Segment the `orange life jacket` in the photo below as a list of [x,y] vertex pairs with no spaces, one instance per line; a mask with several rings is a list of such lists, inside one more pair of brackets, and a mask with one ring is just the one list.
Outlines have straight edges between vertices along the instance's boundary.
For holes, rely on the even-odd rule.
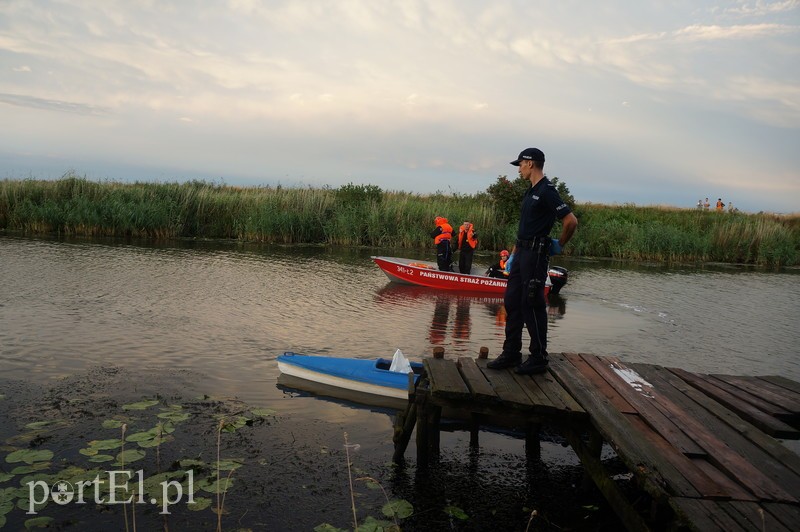
[[463,242],[464,235],[466,234],[467,241],[474,250],[477,246],[478,242],[474,235],[474,226],[470,225],[469,231],[465,230],[465,226],[461,225],[459,229],[458,246],[460,250]]
[[453,230],[451,225],[448,222],[446,218],[436,218],[436,226],[441,228],[442,232],[434,238],[434,244],[437,245],[442,241],[451,239]]
[[499,263],[500,268],[501,270],[505,270],[505,266],[507,261],[501,259]]

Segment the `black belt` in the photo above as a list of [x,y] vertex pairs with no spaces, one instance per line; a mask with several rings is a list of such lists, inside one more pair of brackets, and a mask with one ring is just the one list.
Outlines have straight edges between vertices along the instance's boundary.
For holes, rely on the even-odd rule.
[[539,245],[547,245],[551,242],[549,237],[537,237],[532,240],[522,240],[520,239],[516,240],[516,247],[523,249],[532,249]]

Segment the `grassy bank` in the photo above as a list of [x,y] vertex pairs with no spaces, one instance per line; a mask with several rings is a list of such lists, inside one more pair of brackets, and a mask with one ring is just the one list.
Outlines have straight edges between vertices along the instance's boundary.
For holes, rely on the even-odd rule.
[[[221,238],[281,243],[319,243],[333,245],[358,245],[403,248],[423,248],[433,246],[429,236],[435,215],[446,216],[456,228],[465,219],[477,226],[483,250],[498,250],[512,245],[517,223],[501,224],[489,195],[419,195],[400,192],[383,192],[378,187],[348,185],[337,189],[251,187],[243,188],[200,182],[178,183],[133,183],[95,182],[69,175],[57,181],[27,180],[5,180],[0,183],[0,230],[30,234],[167,238]],[[723,213],[649,207],[578,204],[576,211],[581,225],[567,252],[573,255],[637,260],[742,262],[772,267],[796,265],[800,262],[800,216],[778,216],[761,214]]]

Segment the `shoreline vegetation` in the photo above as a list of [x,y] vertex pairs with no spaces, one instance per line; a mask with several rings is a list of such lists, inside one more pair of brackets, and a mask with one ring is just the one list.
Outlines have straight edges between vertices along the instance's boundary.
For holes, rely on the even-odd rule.
[[[161,239],[184,238],[223,239],[289,244],[316,244],[423,249],[433,246],[429,233],[435,216],[445,216],[455,228],[465,219],[475,224],[483,251],[511,248],[516,232],[517,217],[504,212],[490,193],[467,195],[437,193],[426,195],[381,190],[378,186],[349,184],[338,188],[238,187],[199,181],[181,183],[92,181],[70,173],[57,180],[0,180],[0,230],[28,235],[100,236]],[[565,251],[567,256],[605,258],[637,261],[742,263],[777,269],[800,264],[800,214],[787,215],[735,213],[648,206],[575,203],[574,211],[581,225]],[[557,223],[554,236],[561,230]]]

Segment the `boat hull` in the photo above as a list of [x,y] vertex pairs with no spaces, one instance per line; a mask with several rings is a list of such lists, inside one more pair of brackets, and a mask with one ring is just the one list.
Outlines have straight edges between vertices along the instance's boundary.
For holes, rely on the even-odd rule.
[[[398,283],[426,287],[435,289],[488,294],[493,294],[502,297],[507,287],[507,279],[494,278],[483,275],[454,273],[438,270],[435,263],[395,257],[381,257],[373,256],[372,259],[388,277],[390,281]],[[549,268],[545,289],[545,294],[553,293],[557,294],[567,281],[568,273],[565,268],[554,266]]]
[[372,257],[373,261],[378,265],[391,281],[406,284],[429,287],[444,290],[452,290],[500,294],[506,292],[507,280],[478,275],[439,271],[433,263],[390,257]]
[[[359,359],[306,355],[287,352],[277,358],[280,373],[296,378],[317,383],[335,388],[357,392],[369,396],[386,397],[407,400],[408,396],[409,374],[387,370],[392,360],[382,359]],[[415,383],[423,364],[413,362],[411,364],[415,374]]]

